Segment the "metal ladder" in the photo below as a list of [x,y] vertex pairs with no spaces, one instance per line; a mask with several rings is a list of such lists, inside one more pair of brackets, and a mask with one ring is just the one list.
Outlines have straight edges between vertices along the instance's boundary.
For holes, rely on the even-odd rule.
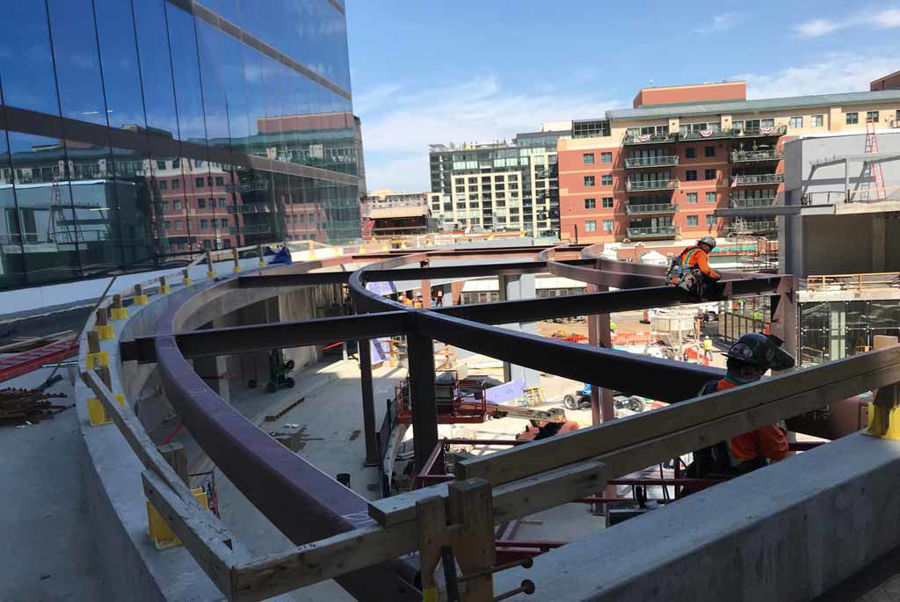
[[[863,185],[860,190],[860,200],[868,201],[886,198],[886,189],[885,185],[882,165],[879,163],[873,163],[865,161],[863,167],[862,175],[863,181]],[[866,118],[866,131],[865,154],[868,155],[879,154],[879,149],[876,131],[876,123],[874,119]],[[872,198],[872,182],[874,182],[874,189],[875,199]]]

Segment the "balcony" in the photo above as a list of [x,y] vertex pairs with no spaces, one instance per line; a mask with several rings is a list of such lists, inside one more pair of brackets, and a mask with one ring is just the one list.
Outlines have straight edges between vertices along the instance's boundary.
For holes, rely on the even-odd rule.
[[629,193],[638,193],[659,191],[676,190],[679,186],[679,180],[672,178],[666,179],[644,180],[626,180],[626,191]]
[[733,186],[749,186],[772,185],[778,185],[784,181],[784,177],[782,173],[774,173],[770,174],[737,175],[732,177]]
[[676,141],[676,135],[671,133],[661,133],[657,134],[626,134],[623,140],[623,145],[636,145],[657,144],[672,143]]
[[632,169],[651,167],[660,167],[677,165],[679,161],[679,157],[676,155],[667,155],[663,156],[642,157],[626,158],[624,161],[625,168]]
[[626,229],[627,237],[633,240],[639,240],[658,239],[673,238],[679,234],[679,227],[672,225],[668,226],[644,227],[629,227]]
[[765,127],[733,129],[731,131],[731,136],[735,138],[754,138],[780,136],[786,134],[787,129],[787,125],[781,125],[777,126],[769,126]]
[[732,138],[733,134],[731,130],[723,130],[706,130],[683,132],[679,133],[679,141],[697,141]]
[[770,235],[777,232],[777,225],[775,220],[769,219],[758,220],[736,219],[729,228],[729,231],[734,234],[742,236],[761,236]]
[[677,212],[678,208],[678,204],[667,203],[633,204],[630,203],[625,205],[626,215],[648,215],[669,214],[673,214]]
[[776,194],[759,197],[746,196],[736,193],[731,195],[730,202],[730,208],[747,208],[768,207],[775,204]]
[[784,152],[773,150],[734,151],[731,152],[731,163],[753,163],[779,161],[784,158]]

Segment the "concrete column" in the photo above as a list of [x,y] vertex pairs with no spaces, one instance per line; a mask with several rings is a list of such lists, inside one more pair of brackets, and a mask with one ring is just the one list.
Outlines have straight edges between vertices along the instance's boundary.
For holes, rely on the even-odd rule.
[[[535,276],[531,274],[512,276],[499,276],[498,280],[500,301],[514,300],[535,297]],[[504,362],[504,381],[509,382],[513,380],[522,380],[526,388],[540,386],[539,373],[532,369],[514,365]],[[537,335],[537,322],[529,322],[527,323],[508,324],[504,327]]]

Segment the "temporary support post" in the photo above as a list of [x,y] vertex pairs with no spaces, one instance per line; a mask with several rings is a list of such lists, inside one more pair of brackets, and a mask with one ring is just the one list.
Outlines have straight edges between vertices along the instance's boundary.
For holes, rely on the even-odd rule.
[[192,279],[190,277],[188,268],[183,268],[182,271],[183,280],[182,283],[185,286],[189,285],[193,283]]
[[210,250],[207,250],[206,252],[207,274],[207,278],[216,278],[216,273],[214,269],[213,264],[212,255]]
[[115,330],[113,325],[108,323],[109,315],[109,311],[104,305],[96,310],[96,320],[94,328],[98,335],[99,340],[109,340],[115,338]]
[[232,250],[233,262],[234,263],[233,268],[233,273],[237,273],[241,271],[241,268],[239,264],[239,255],[238,248],[234,247]]
[[365,466],[377,466],[380,462],[378,446],[376,435],[376,426],[371,356],[371,344],[369,339],[359,339],[358,344],[358,353],[360,368],[360,378],[363,416],[365,447]]
[[264,249],[262,244],[257,245],[258,259],[258,267],[262,268],[266,266],[264,259]]
[[171,292],[165,276],[160,276],[159,279],[158,293],[163,295],[168,294]]
[[[99,398],[92,397],[87,399],[88,409],[88,415],[91,426],[99,426],[109,424],[113,422],[106,412]],[[100,366],[95,369],[97,375],[107,388],[112,390],[111,375],[108,366]],[[114,397],[120,406],[124,408],[124,396],[121,394],[114,394]]]
[[158,450],[163,457],[175,470],[175,471],[184,483],[189,486],[189,473],[187,455],[183,445],[179,442],[175,441],[165,445],[159,446]]
[[414,332],[407,334],[410,390],[412,409],[412,421],[414,436],[415,474],[419,474],[431,452],[438,443],[437,412],[435,397],[435,384],[433,340]]
[[[422,279],[421,284],[422,303],[423,307],[427,309],[431,307],[431,279]],[[426,259],[419,264],[423,268],[429,267],[429,261]]]
[[[591,397],[592,425],[615,419],[612,390],[606,388],[602,388],[591,382]],[[610,325],[610,314],[592,314],[587,317],[588,325],[588,336],[590,345],[606,348],[612,348]],[[591,284],[587,284],[588,292],[603,292],[608,291],[608,287]]]
[[109,366],[109,357],[108,352],[101,350],[99,341],[100,337],[98,331],[92,330],[86,333],[88,345],[88,352],[86,356],[86,363],[87,369],[95,369],[101,366]]
[[112,305],[110,309],[110,317],[114,320],[120,320],[127,319],[127,308],[124,307],[122,301],[122,296],[119,294],[114,294]]
[[[869,435],[894,440],[900,440],[900,382],[877,389],[875,393],[874,402],[868,405],[868,426],[864,432]],[[873,344],[874,350],[877,351],[900,343],[898,337],[875,335]]]
[[771,321],[770,332],[784,341],[783,349],[795,356],[797,351],[797,330],[796,281],[796,277],[784,277],[779,285],[776,295],[771,297],[770,317]]
[[148,305],[148,297],[143,291],[142,284],[135,284],[134,287],[133,305]]

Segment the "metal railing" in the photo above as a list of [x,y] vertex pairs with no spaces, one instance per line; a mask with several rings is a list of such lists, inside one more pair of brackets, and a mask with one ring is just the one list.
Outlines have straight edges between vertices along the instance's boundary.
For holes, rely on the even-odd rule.
[[866,289],[900,288],[900,272],[886,272],[880,273],[837,274],[833,275],[811,275],[806,277],[806,290],[813,291],[838,290],[858,291]]
[[730,208],[737,208],[769,207],[775,204],[776,196],[769,196],[765,197],[744,197],[738,198],[732,197],[730,200]]
[[628,203],[625,208],[627,215],[642,215],[668,213],[676,213],[678,209],[678,204],[668,203],[634,204]]
[[784,158],[784,152],[776,150],[754,150],[750,151],[732,151],[730,156],[733,163],[742,163],[763,162],[780,160]]
[[677,135],[672,133],[659,133],[657,134],[626,134],[623,140],[623,144],[628,145],[668,143],[676,142]]
[[679,160],[678,155],[663,155],[659,156],[639,157],[629,157],[624,160],[624,167],[629,168],[655,167],[660,166],[673,166],[678,164]]
[[626,230],[628,238],[636,239],[645,238],[656,238],[673,237],[679,234],[680,229],[676,226],[670,226],[642,227],[628,227]]
[[684,141],[699,140],[723,139],[732,137],[733,135],[731,130],[723,130],[706,130],[682,132],[679,133],[679,140]]
[[731,133],[732,137],[755,137],[778,136],[786,134],[787,130],[787,125],[779,125],[777,126],[770,126],[754,128],[732,128]]
[[773,173],[769,174],[737,175],[732,177],[733,184],[736,186],[770,185],[778,184],[784,182],[784,175],[781,173]]
[[673,190],[679,188],[679,180],[674,178],[667,179],[645,180],[626,180],[626,192],[641,192],[667,190]]

